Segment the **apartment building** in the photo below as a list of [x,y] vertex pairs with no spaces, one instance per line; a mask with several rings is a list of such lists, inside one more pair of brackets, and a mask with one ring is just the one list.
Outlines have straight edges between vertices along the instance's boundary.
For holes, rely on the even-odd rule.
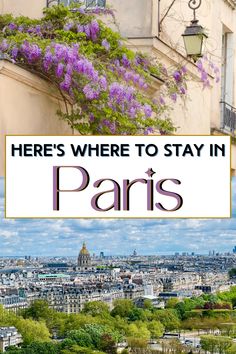
[[[116,20],[115,25],[110,18],[106,20],[112,28],[120,32],[125,39],[128,46],[135,50],[139,50],[148,53],[169,68],[174,68],[180,65],[186,65],[190,78],[188,85],[188,97],[185,101],[178,100],[170,114],[172,120],[176,128],[176,134],[199,135],[205,135],[212,134],[217,135],[226,134],[233,136],[232,153],[232,175],[236,175],[236,145],[235,141],[236,129],[236,69],[236,0],[196,1],[201,5],[196,11],[197,18],[206,31],[208,36],[204,50],[208,60],[205,64],[208,74],[209,87],[204,89],[200,79],[199,69],[195,62],[187,58],[182,35],[193,18],[193,12],[188,5],[193,1],[143,0],[76,0],[83,3],[88,7],[98,6],[103,7],[111,6],[115,10]],[[0,130],[3,134],[70,134],[71,132],[68,126],[56,116],[58,105],[63,105],[60,96],[40,78],[8,62],[0,60],[0,105],[1,109]],[[70,4],[70,0],[32,0],[29,7],[29,0],[0,0],[0,13],[10,13],[38,18],[42,15],[43,8],[59,3]],[[221,81],[216,83],[212,67],[217,68],[221,74]],[[3,175],[3,164],[0,168],[0,175]],[[154,91],[161,87],[159,82]],[[4,149],[0,145],[0,152]]]
[[11,346],[19,346],[22,342],[22,336],[20,335],[15,327],[0,327],[0,351],[2,352],[6,352],[6,349]]
[[71,286],[57,286],[59,287],[53,286],[42,289],[40,293],[39,298],[48,302],[49,306],[59,312],[72,313],[78,313],[82,311],[84,307],[87,302],[96,301],[100,301],[105,302],[112,309],[114,299],[115,300],[124,298],[124,293],[122,289],[115,285],[109,288],[105,289],[97,289],[96,287],[90,288],[86,288]]
[[12,295],[0,295],[0,305],[1,305],[6,309],[12,312],[18,312],[18,311],[26,308],[27,306],[28,308],[28,303],[27,303],[25,298],[18,296],[20,295],[14,294]]

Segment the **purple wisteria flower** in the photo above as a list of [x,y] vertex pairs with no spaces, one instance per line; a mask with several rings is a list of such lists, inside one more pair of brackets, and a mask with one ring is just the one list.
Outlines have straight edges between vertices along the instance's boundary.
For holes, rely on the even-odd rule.
[[21,25],[18,27],[18,31],[20,32],[24,32],[24,27],[25,26]]
[[98,22],[95,20],[91,20],[93,21],[89,24],[85,26],[85,32],[88,38],[90,38],[94,41],[97,40],[98,35],[100,28]]
[[0,50],[4,52],[8,50],[9,46],[9,45],[6,39],[5,39],[1,42],[0,46]]
[[181,69],[182,73],[185,74],[187,73],[187,69],[186,66],[183,66]]
[[[155,103],[144,95],[143,90],[148,88],[149,82],[149,73],[155,73],[160,74],[160,78],[164,78],[162,94],[169,97],[171,92],[171,99],[176,103],[178,95],[186,94],[185,75],[187,70],[184,66],[176,69],[174,73],[169,74],[166,68],[159,65],[152,64],[151,59],[139,53],[133,55],[124,46],[123,42],[118,40],[115,35],[112,39],[101,37],[104,32],[104,26],[91,16],[92,12],[79,8],[76,19],[74,12],[60,22],[55,25],[53,21],[46,20],[31,22],[21,26],[16,26],[13,22],[6,26],[5,36],[11,36],[9,43],[3,41],[0,45],[11,59],[18,63],[23,63],[25,67],[32,68],[47,77],[64,91],[66,100],[70,95],[70,103],[81,109],[81,113],[92,130],[98,129],[98,131],[110,134],[128,134],[138,129],[148,135],[153,133],[157,125],[151,123],[156,119],[158,125],[157,113],[166,110],[166,103],[162,96],[156,99]],[[13,33],[9,32],[16,30],[25,34],[22,38],[31,38],[27,41],[21,40],[20,44],[12,42]],[[203,83],[207,85],[208,76],[199,63],[198,67]],[[107,106],[114,112],[111,118],[107,118]],[[68,32],[64,44],[61,33],[63,30]],[[215,65],[209,67],[218,75]],[[90,50],[84,50],[87,43]],[[118,50],[111,53],[111,47]],[[77,44],[72,44],[73,37]],[[49,43],[46,49],[44,43]],[[96,9],[97,13],[100,13],[100,9]],[[104,50],[101,56],[102,46]],[[123,129],[122,125],[127,128]]]
[[14,47],[13,48],[11,52],[11,54],[14,60],[16,60],[17,57],[19,52],[19,50],[16,46]]
[[179,71],[175,71],[173,75],[174,78],[176,82],[180,82],[182,80],[182,76],[180,72]]
[[106,91],[107,89],[107,81],[105,76],[101,76],[103,77],[100,77],[99,82],[100,86],[103,91]]
[[128,112],[129,115],[132,119],[136,117],[137,113],[137,108],[133,106],[131,106]]
[[163,97],[161,95],[159,99],[161,105],[165,105],[166,103]]
[[130,66],[130,62],[126,55],[125,54],[122,56],[122,60],[121,61],[123,66],[127,68],[131,67]]
[[56,68],[56,74],[57,78],[61,78],[63,76],[64,70],[64,65],[61,63],[59,63]]
[[110,132],[113,134],[115,134],[116,130],[116,126],[115,122],[112,122],[107,119],[105,119],[102,121],[102,125],[108,128],[109,128]]
[[203,84],[203,88],[209,87],[210,85],[209,79],[208,78],[208,74],[205,68],[204,67],[203,63],[201,59],[200,58],[197,62],[197,67],[200,74],[200,79]]
[[33,63],[37,61],[41,58],[42,51],[37,44],[31,44],[27,41],[24,41],[20,48],[22,54],[26,59],[29,63]]
[[46,52],[43,59],[43,69],[47,72],[51,68],[53,61],[53,56],[51,52],[50,47],[47,47]]
[[60,88],[65,91],[69,91],[71,88],[72,79],[70,75],[66,74],[65,73],[64,80],[60,85]]
[[41,26],[40,25],[36,25],[35,29],[35,33],[38,35],[41,35]]
[[84,8],[80,7],[78,11],[80,12],[78,13],[85,14],[86,14],[86,12]]
[[69,31],[74,27],[74,23],[75,22],[72,21],[68,22],[65,24],[63,29],[65,30],[63,31]]
[[8,26],[8,28],[12,31],[17,30],[18,26],[16,24],[12,23],[11,22]]
[[196,64],[197,64],[197,67],[200,71],[203,70],[203,65],[202,60],[199,59]]
[[154,133],[154,129],[151,127],[149,127],[145,129],[144,134],[145,135],[153,134]]
[[177,94],[176,93],[172,93],[170,97],[171,97],[172,101],[175,102],[177,101]]
[[93,100],[98,99],[99,95],[99,91],[94,89],[95,88],[92,88],[90,84],[87,84],[83,89],[83,93],[84,93],[86,98],[89,100]]
[[95,121],[95,117],[94,114],[90,114],[89,117],[90,122],[94,122]]
[[110,43],[106,40],[108,39],[104,39],[102,42],[102,46],[108,51],[110,50]]
[[66,73],[71,76],[73,72],[73,67],[72,63],[68,63],[66,66]]
[[153,112],[151,106],[147,104],[146,103],[143,107],[144,112],[146,117],[149,118],[151,117]]
[[77,32],[80,33],[84,33],[85,31],[84,26],[80,24],[78,24],[77,27]]

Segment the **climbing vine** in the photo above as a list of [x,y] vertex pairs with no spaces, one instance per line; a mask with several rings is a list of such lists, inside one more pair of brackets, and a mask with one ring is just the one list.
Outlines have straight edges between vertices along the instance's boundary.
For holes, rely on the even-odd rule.
[[[175,102],[179,97],[186,95],[187,69],[183,66],[170,73],[163,66],[142,53],[132,51],[126,47],[119,34],[113,31],[98,18],[102,10],[92,11],[86,11],[80,6],[70,8],[60,5],[44,10],[44,17],[38,21],[23,17],[14,18],[10,15],[0,16],[0,27],[1,31],[0,44],[0,50],[6,57],[14,63],[41,76],[55,86],[60,93],[65,103],[65,110],[57,112],[73,129],[83,134],[148,134],[155,131],[161,134],[169,133],[174,131],[173,125],[168,116],[171,104]],[[152,83],[156,79],[163,81],[162,89],[153,100],[148,93]],[[106,9],[106,14],[112,14],[112,10]]]

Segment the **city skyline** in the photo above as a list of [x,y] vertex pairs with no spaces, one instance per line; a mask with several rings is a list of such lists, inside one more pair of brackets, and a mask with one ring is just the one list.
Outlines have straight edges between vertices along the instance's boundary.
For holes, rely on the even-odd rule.
[[[205,254],[213,250],[217,252],[232,252],[233,248],[236,244],[236,178],[233,178],[232,189],[232,219],[183,219],[167,220],[163,219],[151,220],[143,219],[135,220],[131,219],[127,220],[63,219],[51,220],[53,219],[20,219],[14,220],[8,219],[4,219],[4,179],[0,177],[0,256],[17,256],[21,255],[44,256],[76,256],[81,247],[82,242],[85,241],[90,252],[98,254],[102,251],[107,255],[126,255],[131,254],[135,248],[138,254],[142,255],[165,254],[169,254],[177,252],[193,252],[201,254]],[[217,201],[217,190],[216,192],[216,203]]]

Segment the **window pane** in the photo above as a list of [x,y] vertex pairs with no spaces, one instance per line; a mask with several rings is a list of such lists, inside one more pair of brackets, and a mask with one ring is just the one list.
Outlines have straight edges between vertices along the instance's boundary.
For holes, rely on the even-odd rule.
[[69,0],[61,0],[60,2],[66,6],[68,6],[70,2]]
[[105,7],[105,0],[98,0],[97,3],[98,1],[98,6],[101,7]]
[[86,7],[94,7],[95,5],[95,1],[93,0],[86,0]]
[[97,6],[101,7],[105,7],[105,5],[106,1],[104,0],[86,0],[86,6],[89,7],[97,7]]
[[106,5],[106,0],[59,0],[60,3],[66,5],[64,6],[69,6],[72,2],[79,3],[86,5],[87,8],[100,7],[105,7]]
[[63,5],[68,6],[73,3],[84,3],[84,0],[60,0],[60,3],[65,4]]

